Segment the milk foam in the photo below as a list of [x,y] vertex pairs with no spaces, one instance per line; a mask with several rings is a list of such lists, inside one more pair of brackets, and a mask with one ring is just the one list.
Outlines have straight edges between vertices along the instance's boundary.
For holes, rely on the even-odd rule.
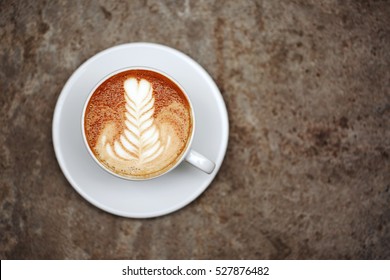
[[[139,82],[134,78],[129,78],[124,83],[125,94],[124,95],[126,102],[125,106],[126,110],[125,114],[126,118],[125,123],[125,128],[117,141],[116,139],[112,147],[110,143],[104,143],[107,154],[116,160],[137,160],[144,163],[152,161],[162,153],[164,149],[168,147],[170,140],[166,141],[166,146],[161,146],[160,134],[158,129],[154,123],[154,106],[153,89],[150,83],[146,80],[142,78]],[[107,139],[107,134],[102,134],[103,139]]]
[[125,80],[123,84],[124,91],[125,109],[122,126],[120,126],[114,121],[105,123],[94,148],[94,153],[101,163],[116,173],[127,177],[136,178],[146,178],[155,176],[169,169],[177,160],[185,148],[188,140],[188,136],[192,128],[191,117],[188,108],[179,102],[174,101],[169,104],[160,107],[157,115],[155,115],[155,99],[153,95],[153,88],[151,83],[145,79],[138,80],[132,77]]

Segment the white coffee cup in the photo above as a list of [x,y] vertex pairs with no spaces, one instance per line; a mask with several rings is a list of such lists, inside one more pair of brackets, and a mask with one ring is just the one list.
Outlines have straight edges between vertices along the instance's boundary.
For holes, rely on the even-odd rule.
[[[164,175],[175,169],[176,167],[184,161],[186,161],[195,167],[201,170],[206,173],[211,174],[215,168],[215,163],[191,148],[192,142],[194,137],[195,129],[196,125],[194,112],[192,103],[185,89],[173,78],[167,74],[159,70],[149,67],[145,67],[131,67],[118,70],[109,74],[100,81],[90,92],[87,99],[86,99],[82,115],[81,122],[82,133],[85,145],[89,153],[95,162],[103,169],[109,173],[120,178],[138,181],[143,180],[147,180],[159,177]],[[85,115],[88,103],[94,93],[99,86],[108,79],[115,75],[128,70],[145,70],[152,71],[164,76],[177,85],[187,99],[189,106],[191,110],[192,124],[192,130],[191,134],[188,139],[185,151],[180,158],[176,160],[176,162],[173,166],[163,173],[157,175],[153,177],[143,178],[130,178],[116,173],[109,169],[100,162],[96,157],[88,144],[87,138],[85,132]]]

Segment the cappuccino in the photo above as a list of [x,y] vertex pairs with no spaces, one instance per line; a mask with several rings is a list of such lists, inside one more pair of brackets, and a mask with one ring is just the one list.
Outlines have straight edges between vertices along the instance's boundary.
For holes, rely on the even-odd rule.
[[179,86],[166,76],[151,70],[136,69],[121,72],[108,78],[95,89],[86,105],[84,119],[84,134],[89,147],[96,159],[106,168],[116,174],[131,179],[146,179],[155,177],[164,173],[172,168],[182,157],[186,150],[191,138],[193,129],[193,119],[191,106],[185,94]]

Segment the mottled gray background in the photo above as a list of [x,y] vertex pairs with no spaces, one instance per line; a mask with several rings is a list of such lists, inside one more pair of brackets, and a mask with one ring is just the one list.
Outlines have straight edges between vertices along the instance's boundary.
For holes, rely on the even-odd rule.
[[[0,3],[0,220],[0,257],[4,259],[142,259],[362,259],[390,259],[390,1],[305,1],[81,1],[4,1]],[[149,220],[136,220],[117,217],[95,208],[79,196],[65,179],[57,163],[52,146],[51,125],[55,104],[64,83],[80,64],[99,51],[118,44],[136,41],[157,42],[176,48],[198,61],[216,81],[228,108],[231,132],[227,154],[220,172],[208,190],[196,201],[174,214]]]

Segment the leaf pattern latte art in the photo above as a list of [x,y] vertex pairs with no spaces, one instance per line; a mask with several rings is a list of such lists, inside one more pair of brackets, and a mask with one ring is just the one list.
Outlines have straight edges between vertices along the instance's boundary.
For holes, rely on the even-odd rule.
[[[125,106],[126,110],[125,115],[125,128],[119,138],[113,144],[105,143],[105,136],[103,141],[106,150],[109,155],[115,159],[130,160],[138,160],[139,162],[146,163],[156,159],[164,150],[160,137],[160,132],[154,122],[154,101],[152,85],[145,79],[138,81],[134,78],[129,78],[124,83],[125,92],[124,97],[126,101]],[[169,144],[170,139],[168,138],[166,146]]]

